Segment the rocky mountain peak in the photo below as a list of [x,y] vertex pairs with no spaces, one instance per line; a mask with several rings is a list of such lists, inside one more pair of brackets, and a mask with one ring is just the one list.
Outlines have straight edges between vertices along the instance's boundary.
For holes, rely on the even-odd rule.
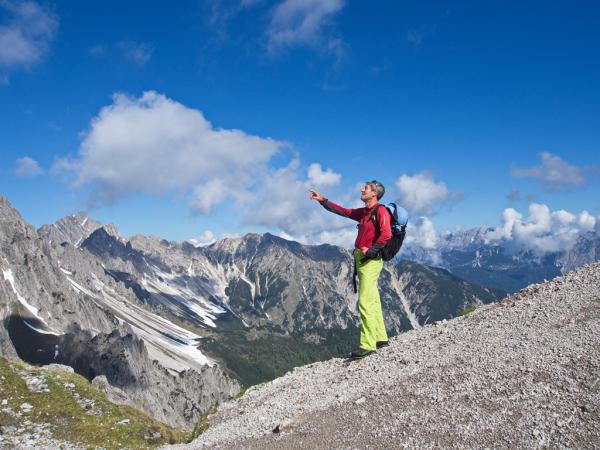
[[0,195],[0,207],[12,208],[12,204],[11,206],[9,199],[4,196]]
[[12,206],[10,202],[6,197],[0,196],[0,219],[2,223],[7,223],[22,222],[22,218],[20,213]]
[[222,239],[206,247],[205,250],[207,254],[219,260],[227,259],[228,260],[243,258],[252,258],[260,255],[265,256],[269,254],[274,255],[279,255],[288,254],[301,259],[309,259],[318,261],[335,260],[342,258],[349,258],[348,253],[336,246],[326,244],[318,245],[305,245],[298,242],[286,239],[267,232],[263,234],[253,233],[249,233],[239,237]]
[[77,247],[95,230],[102,226],[101,223],[93,219],[85,212],[80,212],[76,214],[67,216],[60,219],[53,224],[42,225],[38,230],[38,234],[46,240],[60,244],[60,243],[67,242]]

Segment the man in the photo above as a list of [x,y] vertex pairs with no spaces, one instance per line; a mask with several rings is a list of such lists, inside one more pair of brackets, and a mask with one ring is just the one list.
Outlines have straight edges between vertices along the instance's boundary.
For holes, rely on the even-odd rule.
[[[358,348],[351,352],[351,358],[361,358],[373,352],[377,349],[387,345],[388,339],[384,324],[380,299],[377,284],[379,276],[383,266],[383,261],[379,253],[391,236],[391,216],[385,207],[380,207],[379,201],[385,193],[385,187],[379,182],[374,180],[365,183],[361,191],[361,199],[366,207],[355,209],[348,209],[329,201],[314,190],[310,190],[311,199],[318,201],[325,209],[338,215],[352,219],[358,222],[358,232],[355,242],[354,259],[359,282],[359,308],[361,323],[360,343]],[[374,213],[377,224],[372,218]]]

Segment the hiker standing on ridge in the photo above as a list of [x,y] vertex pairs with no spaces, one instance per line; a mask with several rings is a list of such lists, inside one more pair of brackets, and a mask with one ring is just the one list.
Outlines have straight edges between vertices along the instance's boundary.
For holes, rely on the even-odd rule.
[[388,338],[385,327],[377,284],[380,273],[383,267],[381,251],[392,235],[390,214],[387,209],[378,203],[385,193],[385,189],[382,183],[375,180],[366,182],[361,191],[361,199],[366,207],[355,209],[348,209],[329,201],[314,190],[310,190],[311,199],[318,201],[325,209],[338,215],[352,219],[358,222],[358,232],[355,242],[354,258],[355,262],[355,271],[358,275],[359,286],[358,301],[361,323],[360,344],[351,354],[351,358],[361,358],[388,344]]

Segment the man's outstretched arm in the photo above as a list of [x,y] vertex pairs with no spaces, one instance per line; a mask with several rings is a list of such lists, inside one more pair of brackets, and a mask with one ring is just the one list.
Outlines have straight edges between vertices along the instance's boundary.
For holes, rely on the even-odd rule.
[[311,199],[318,201],[325,209],[340,216],[349,218],[354,220],[359,221],[361,217],[361,212],[357,209],[353,209],[345,208],[341,206],[330,201],[312,189],[308,191],[310,192]]

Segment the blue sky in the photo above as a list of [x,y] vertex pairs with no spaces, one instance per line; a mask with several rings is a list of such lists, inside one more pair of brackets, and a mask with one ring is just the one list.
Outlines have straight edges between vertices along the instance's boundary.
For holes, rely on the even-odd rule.
[[[357,2],[338,0],[220,1],[140,2],[28,2],[0,0],[0,191],[36,227],[84,209],[101,222],[112,222],[126,235],[142,233],[178,240],[266,230],[308,242],[349,242],[354,229],[330,217],[307,199],[306,188],[312,185],[329,198],[356,205],[359,182],[377,177],[389,188],[385,200],[400,200],[409,210],[417,231],[425,222],[437,230],[484,225],[507,226],[505,211],[511,207],[520,214],[520,226],[545,223],[530,204],[545,205],[552,222],[539,233],[553,233],[562,228],[594,229],[600,213],[600,152],[600,3],[587,2]],[[556,215],[562,209],[573,217]]]

